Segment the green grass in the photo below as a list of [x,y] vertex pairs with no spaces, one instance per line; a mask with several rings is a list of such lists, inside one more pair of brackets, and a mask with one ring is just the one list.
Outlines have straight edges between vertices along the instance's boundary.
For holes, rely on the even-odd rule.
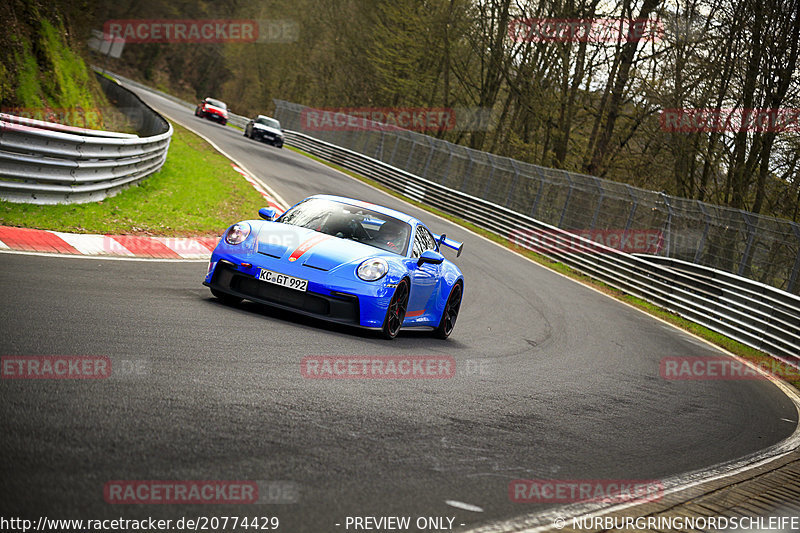
[[[110,106],[105,96],[82,58],[71,49],[66,39],[66,31],[60,22],[53,23],[43,18],[32,36],[32,40],[21,38],[19,50],[15,51],[13,57],[16,64],[15,99],[23,114],[78,126],[97,129],[120,125],[120,119]],[[108,124],[104,118],[104,114],[110,114]]]
[[176,124],[166,162],[160,171],[113,197],[100,202],[70,205],[46,205],[17,204],[0,201],[0,224],[4,225],[81,233],[133,234],[171,236],[217,236],[233,221],[257,217],[257,210],[266,204],[260,194],[233,169],[229,160],[218,153],[199,137]]
[[[338,165],[327,161],[294,147],[287,146],[287,148],[344,173],[424,210],[462,226],[484,237],[516,252],[550,269],[565,275],[635,307],[706,340],[728,351],[757,364],[774,362],[774,358],[768,354],[748,346],[693,322],[640,298],[622,291],[590,277],[568,266],[515,244],[499,235],[479,227],[469,222],[409,198],[372,180]],[[800,379],[785,380],[796,388],[800,390]]]

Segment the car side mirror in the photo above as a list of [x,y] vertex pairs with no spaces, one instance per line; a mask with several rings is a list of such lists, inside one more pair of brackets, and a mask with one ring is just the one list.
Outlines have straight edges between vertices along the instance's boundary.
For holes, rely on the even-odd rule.
[[418,266],[422,266],[424,264],[441,264],[444,260],[444,256],[441,254],[432,250],[425,250],[420,256],[418,260]]
[[278,214],[276,209],[271,207],[264,207],[259,209],[258,213],[261,218],[268,221],[274,221],[277,217]]

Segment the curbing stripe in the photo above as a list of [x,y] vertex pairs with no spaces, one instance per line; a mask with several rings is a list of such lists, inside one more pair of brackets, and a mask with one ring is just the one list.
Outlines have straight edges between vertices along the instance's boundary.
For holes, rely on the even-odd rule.
[[260,193],[263,198],[267,201],[269,206],[276,209],[282,213],[285,209],[274,200],[266,189],[252,176],[244,169],[238,166],[234,163],[230,163],[234,170],[244,177],[245,180],[252,185],[255,190]]
[[134,254],[115,241],[111,244],[108,237],[103,235],[79,234],[75,234],[60,232],[53,232],[53,234],[64,240],[77,249],[80,254],[87,255],[116,255],[133,256]]
[[208,259],[220,238],[216,237],[181,238],[122,235],[77,234],[52,231],[0,226],[0,250],[11,252],[36,252],[92,256],[113,256],[121,258],[144,258],[177,260],[182,259]]
[[158,241],[181,257],[187,259],[198,259],[207,258],[209,254],[209,249],[196,239],[166,238],[157,238]]
[[137,256],[144,257],[165,258],[169,259],[180,258],[180,255],[154,238],[139,236],[129,236],[124,235],[120,236],[109,236],[109,240],[112,240],[121,245]]
[[0,238],[10,249],[14,249],[30,251],[56,253],[78,253],[78,251],[68,243],[51,232],[22,228],[0,226]]

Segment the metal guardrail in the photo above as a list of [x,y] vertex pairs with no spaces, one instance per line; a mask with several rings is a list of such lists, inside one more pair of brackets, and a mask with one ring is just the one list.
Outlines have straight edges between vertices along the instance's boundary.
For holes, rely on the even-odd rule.
[[124,104],[120,109],[130,118],[135,118],[139,131],[146,136],[78,128],[0,113],[0,198],[11,202],[40,204],[81,203],[100,200],[112,195],[158,171],[165,161],[173,129],[171,125],[129,91],[101,77],[101,82],[112,101]]
[[800,224],[790,221],[635,187],[610,180],[560,169],[549,168],[473,149],[425,134],[358,119],[352,128],[347,113],[328,111],[275,99],[275,115],[283,127],[353,151],[452,189],[480,198],[565,230],[587,231],[658,230],[665,237],[658,254],[730,272],[800,296]]
[[249,122],[251,120],[247,117],[235,114],[236,113],[229,112],[229,116],[228,121],[229,123],[238,127],[244,130],[246,126]]
[[[117,74],[113,74],[114,77],[122,81],[126,84],[150,92],[154,92],[163,97],[189,110],[194,111],[196,107],[197,103],[192,103],[166,93],[157,90],[140,83],[133,80]],[[228,122],[232,125],[237,126],[243,130],[250,120],[248,117],[236,114],[228,110]]]
[[800,297],[753,280],[695,264],[665,257],[627,254],[480,198],[452,189],[358,153],[297,132],[286,130],[286,143],[369,178],[393,190],[437,208],[511,240],[518,231],[544,236],[550,245],[539,252],[620,290],[637,296],[715,331],[795,365],[800,361]]

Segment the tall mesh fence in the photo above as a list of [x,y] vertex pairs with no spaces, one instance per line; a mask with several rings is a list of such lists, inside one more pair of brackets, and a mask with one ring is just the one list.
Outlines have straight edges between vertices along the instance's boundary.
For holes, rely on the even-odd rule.
[[391,128],[375,123],[365,128],[308,128],[302,115],[311,108],[275,99],[277,118],[285,129],[296,131],[367,156],[444,186],[481,198],[565,230],[603,230],[633,232],[639,230],[660,231],[660,245],[652,251],[658,255],[683,260],[743,276],[800,295],[800,224],[690,199],[676,197],[578,173],[543,167],[471,149],[416,132]]

